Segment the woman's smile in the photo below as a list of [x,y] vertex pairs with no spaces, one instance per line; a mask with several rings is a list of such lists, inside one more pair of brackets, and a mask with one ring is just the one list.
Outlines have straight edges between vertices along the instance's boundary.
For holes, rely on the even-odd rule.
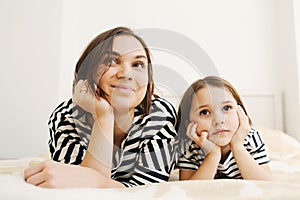
[[114,91],[119,93],[126,94],[130,95],[131,93],[137,91],[130,86],[123,84],[117,84],[119,85],[114,85],[111,87],[115,90]]

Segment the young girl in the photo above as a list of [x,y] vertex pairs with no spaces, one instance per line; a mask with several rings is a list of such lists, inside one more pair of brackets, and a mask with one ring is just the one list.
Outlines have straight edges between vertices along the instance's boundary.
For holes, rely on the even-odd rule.
[[267,180],[271,180],[272,176],[268,164],[270,161],[265,150],[265,144],[262,140],[261,136],[257,131],[250,127],[251,121],[247,114],[245,107],[239,95],[232,85],[224,79],[213,76],[208,77],[195,81],[186,91],[179,105],[178,114],[179,122],[176,128],[179,134],[185,133],[191,139],[183,154],[179,159],[177,166],[180,170],[180,180],[205,179],[215,179],[222,178]]

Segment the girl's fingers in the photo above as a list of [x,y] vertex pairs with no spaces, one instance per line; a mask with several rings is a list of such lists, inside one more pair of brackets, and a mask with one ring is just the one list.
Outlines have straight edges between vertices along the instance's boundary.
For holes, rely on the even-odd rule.
[[203,139],[207,139],[208,133],[207,131],[203,131],[201,134],[201,136]]
[[192,138],[191,139],[193,131],[192,128],[195,123],[194,122],[190,122],[187,127],[187,133],[186,133],[189,138],[190,136],[191,140]]
[[240,122],[247,122],[248,121],[248,117],[245,113],[242,107],[239,105],[237,111]]

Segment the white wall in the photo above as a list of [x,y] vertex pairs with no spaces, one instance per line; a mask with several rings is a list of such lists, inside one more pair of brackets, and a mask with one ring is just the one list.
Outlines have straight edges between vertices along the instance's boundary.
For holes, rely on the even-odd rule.
[[[134,29],[152,28],[165,29],[179,33],[192,40],[204,49],[216,66],[218,73],[233,83],[240,90],[274,90],[284,95],[284,114],[286,118],[284,126],[287,131],[300,139],[300,135],[295,128],[300,118],[294,117],[299,115],[299,101],[295,95],[299,96],[295,40],[294,6],[292,0],[191,0],[186,2],[179,0],[171,0],[165,1],[155,0],[142,2],[141,0],[117,1],[110,1],[86,0],[23,0],[0,0],[1,23],[4,30],[1,33],[1,55],[5,55],[1,61],[1,68],[7,75],[1,74],[2,105],[5,115],[0,117],[5,131],[0,133],[5,142],[1,148],[0,158],[34,155],[44,151],[48,134],[46,126],[49,114],[58,102],[71,96],[71,88],[74,68],[76,61],[87,44],[94,36],[103,31],[118,25],[127,26]],[[174,54],[153,49],[154,62],[172,68],[183,69],[182,61],[174,62],[179,57]]]
[[17,158],[23,156],[36,156],[47,152],[48,132],[47,123],[49,115],[55,105],[57,105],[59,82],[58,83],[60,49],[61,19],[61,5],[60,0],[0,0],[0,22],[1,26],[0,37],[1,50],[0,69],[1,67],[0,80],[1,101],[0,108],[1,112],[0,119],[1,128],[0,135],[1,140],[0,151],[0,159],[9,158]]

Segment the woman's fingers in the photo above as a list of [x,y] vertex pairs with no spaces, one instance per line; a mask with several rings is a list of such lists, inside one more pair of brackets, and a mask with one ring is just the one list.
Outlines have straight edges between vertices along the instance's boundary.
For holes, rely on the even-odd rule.
[[31,184],[34,185],[39,185],[45,181],[44,173],[43,172],[47,165],[51,163],[53,161],[47,160],[34,165],[30,164],[30,167],[24,170],[24,178],[26,182]]

